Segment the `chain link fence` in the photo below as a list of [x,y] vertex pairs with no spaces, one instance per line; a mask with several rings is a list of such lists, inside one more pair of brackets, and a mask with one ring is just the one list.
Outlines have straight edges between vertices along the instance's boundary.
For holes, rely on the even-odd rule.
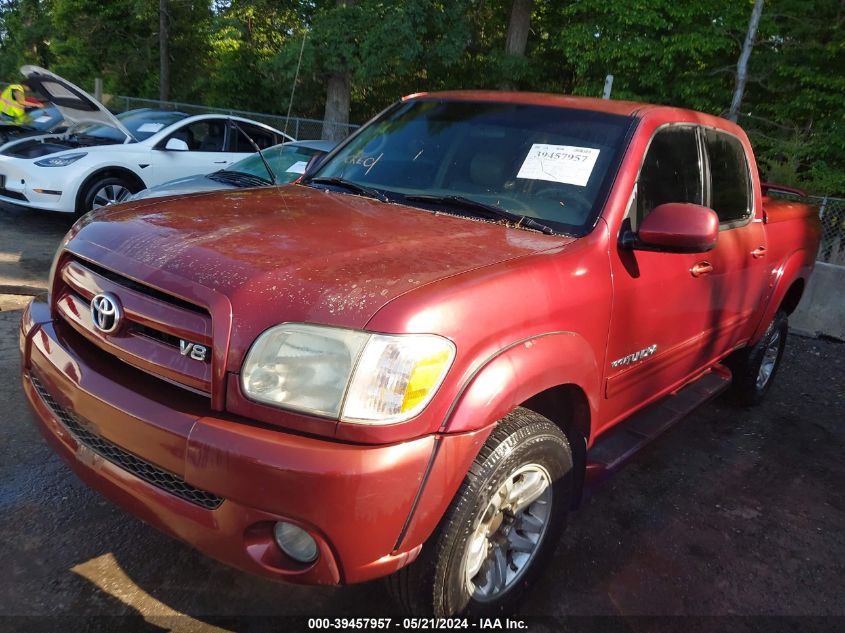
[[[105,105],[111,110],[116,113],[139,108],[148,108],[172,110],[177,110],[191,115],[200,114],[226,114],[243,117],[264,123],[284,132],[298,140],[311,140],[326,137],[340,141],[360,126],[351,124],[328,124],[321,120],[296,117],[291,117],[225,108],[217,108],[179,102],[165,101],[124,96],[111,96],[104,99]],[[324,126],[331,126],[331,129],[324,130]]]
[[796,194],[771,190],[768,195],[783,198],[797,200],[817,207],[822,226],[822,235],[816,261],[845,266],[845,198],[839,198],[827,196],[809,196],[803,197]]

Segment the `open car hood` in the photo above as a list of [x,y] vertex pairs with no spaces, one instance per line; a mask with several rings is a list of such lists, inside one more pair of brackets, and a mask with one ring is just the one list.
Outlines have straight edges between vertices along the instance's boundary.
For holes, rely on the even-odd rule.
[[110,112],[92,96],[77,86],[43,68],[32,65],[24,65],[20,69],[30,87],[38,92],[54,104],[68,122],[90,122],[101,123],[116,128],[132,140],[137,140],[125,126]]

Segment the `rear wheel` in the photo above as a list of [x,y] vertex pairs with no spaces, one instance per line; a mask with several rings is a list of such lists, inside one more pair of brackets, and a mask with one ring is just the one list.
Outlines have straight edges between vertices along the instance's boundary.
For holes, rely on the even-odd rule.
[[97,178],[88,184],[77,208],[77,215],[81,215],[95,209],[125,201],[131,195],[137,191],[137,187],[135,187],[125,179],[117,176],[108,176]]
[[478,455],[445,516],[415,562],[387,579],[389,588],[395,599],[411,614],[442,617],[463,614],[490,615],[512,611],[528,587],[535,581],[550,558],[564,527],[566,514],[572,503],[572,460],[569,442],[560,429],[542,415],[519,407],[502,419]]
[[785,312],[778,311],[761,339],[754,345],[735,352],[726,362],[734,376],[728,392],[729,398],[737,404],[747,406],[758,405],[767,393],[779,368],[788,332],[788,318]]

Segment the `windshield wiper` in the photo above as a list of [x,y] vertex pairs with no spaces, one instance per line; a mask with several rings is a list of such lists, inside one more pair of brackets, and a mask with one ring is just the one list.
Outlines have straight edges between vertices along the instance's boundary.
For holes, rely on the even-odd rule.
[[235,185],[239,187],[262,186],[266,186],[274,184],[270,180],[248,173],[231,170],[220,170],[207,175],[208,178],[221,182]]
[[441,196],[437,195],[420,194],[416,195],[407,195],[404,199],[408,201],[415,201],[457,207],[473,212],[477,215],[493,219],[505,219],[520,227],[536,230],[548,235],[556,234],[552,228],[530,217],[517,214],[501,208],[458,195],[447,195]]
[[229,119],[229,123],[235,127],[248,141],[258,154],[270,177],[271,183],[273,185],[277,184],[277,178],[270,165],[266,159],[261,149],[257,144],[241,127],[236,121]]
[[376,199],[382,202],[389,202],[390,200],[385,193],[377,189],[369,187],[350,181],[341,178],[333,177],[317,177],[308,179],[307,184],[315,183],[318,184],[325,184],[340,187],[359,194]]

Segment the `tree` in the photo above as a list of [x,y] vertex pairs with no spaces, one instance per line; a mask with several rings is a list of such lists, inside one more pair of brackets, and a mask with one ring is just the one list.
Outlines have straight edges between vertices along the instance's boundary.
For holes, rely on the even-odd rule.
[[748,63],[753,47],[763,7],[763,0],[755,0],[754,6],[749,23],[748,29],[740,56],[737,64],[736,81],[734,92],[728,115],[729,120],[736,122],[742,102],[747,78],[747,71]]

